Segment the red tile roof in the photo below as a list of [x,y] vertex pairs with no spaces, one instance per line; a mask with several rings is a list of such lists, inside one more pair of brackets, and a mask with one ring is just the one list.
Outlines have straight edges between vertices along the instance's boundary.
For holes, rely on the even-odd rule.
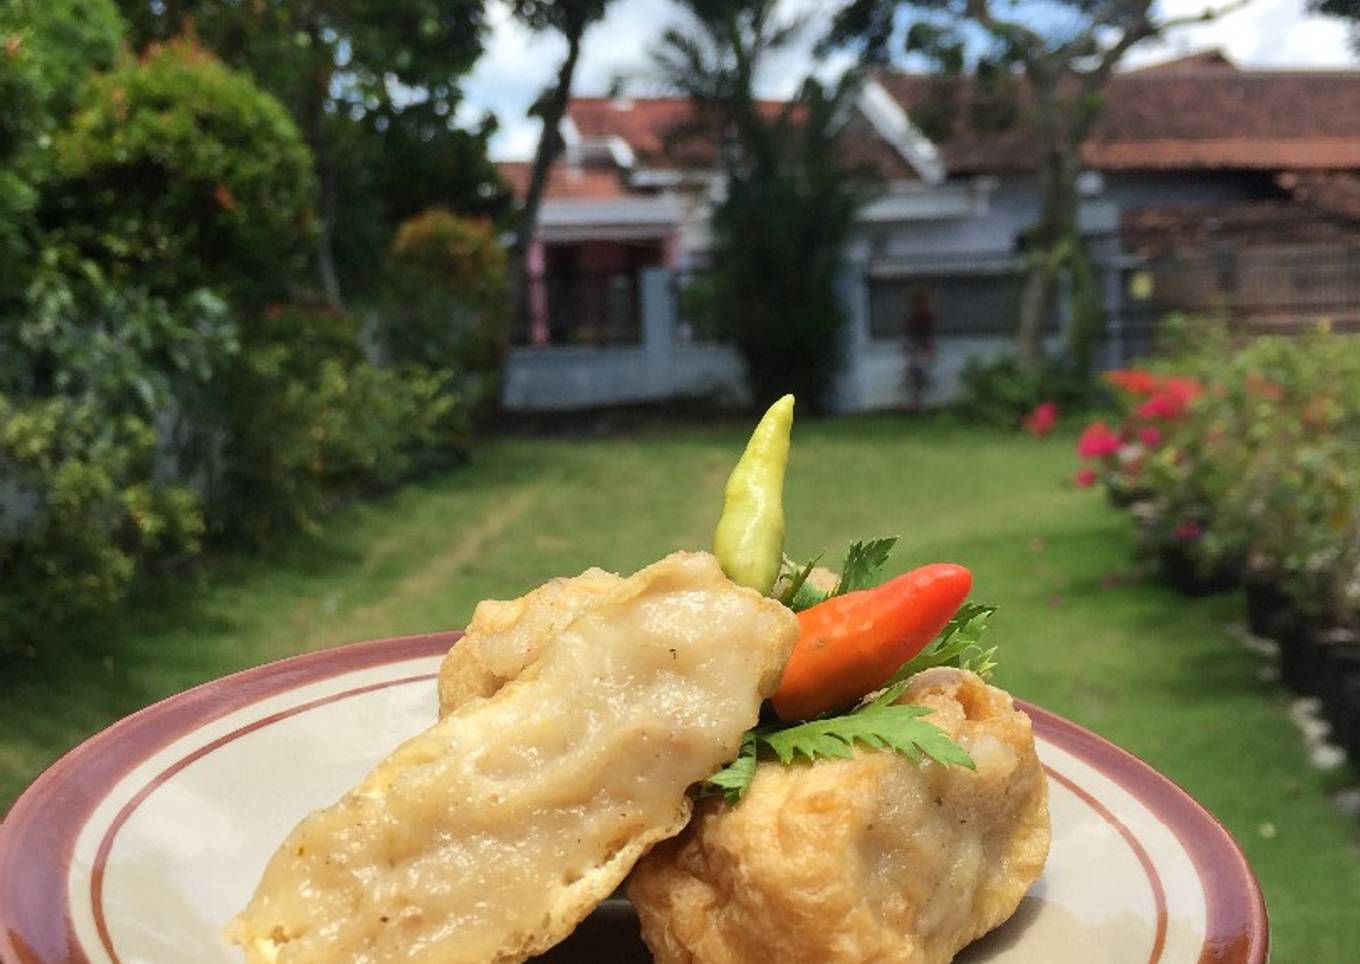
[[[626,197],[630,193],[619,172],[608,168],[574,166],[559,162],[550,171],[545,196],[558,200],[605,200]],[[516,197],[523,197],[527,190],[532,165],[527,162],[502,162],[497,165],[502,175]]]
[[[594,138],[617,136],[625,140],[643,167],[678,168],[711,167],[716,160],[717,140],[710,134],[699,129],[692,104],[687,98],[632,98],[574,97],[568,108],[569,117],[583,137]],[[784,107],[784,102],[769,100],[760,102],[761,110],[771,117],[776,116]]]
[[[1220,55],[1208,54],[1116,76],[1108,86],[1104,113],[1084,150],[1087,164],[1105,170],[1209,169],[1310,170],[1360,168],[1360,70],[1308,71],[1237,70]],[[980,131],[961,122],[941,148],[950,173],[1001,173],[1031,170],[1035,163],[1035,143],[1022,121],[995,132]],[[938,78],[908,74],[883,74],[878,79],[908,112],[937,98]],[[966,105],[971,94],[964,85],[959,92],[961,105]]]

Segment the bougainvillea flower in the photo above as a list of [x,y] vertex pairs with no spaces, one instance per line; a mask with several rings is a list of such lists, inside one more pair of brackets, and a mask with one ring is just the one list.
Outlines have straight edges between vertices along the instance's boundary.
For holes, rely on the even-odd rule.
[[1140,369],[1126,369],[1106,372],[1104,376],[1107,382],[1117,388],[1136,396],[1145,396],[1153,393],[1159,389],[1159,380],[1157,376],[1148,371]]
[[1200,538],[1203,534],[1203,527],[1197,521],[1191,520],[1185,520],[1178,524],[1174,532],[1175,538],[1180,541],[1193,541]]
[[1088,467],[1079,470],[1075,473],[1073,481],[1079,487],[1084,488],[1088,488],[1094,485],[1098,478],[1097,472],[1093,469]]
[[1159,390],[1189,402],[1200,396],[1204,391],[1203,385],[1196,379],[1190,377],[1168,376],[1162,380]]
[[1166,389],[1157,392],[1137,407],[1134,412],[1139,418],[1149,420],[1175,421],[1184,416],[1193,397],[1179,390]]
[[1080,457],[1091,459],[1105,458],[1114,455],[1122,445],[1120,436],[1102,421],[1097,421],[1084,429],[1077,443],[1077,452]]
[[1138,429],[1137,436],[1141,444],[1148,448],[1155,448],[1160,445],[1163,437],[1161,431],[1152,426],[1145,426]]
[[1037,438],[1044,437],[1052,431],[1057,422],[1059,410],[1057,404],[1051,401],[1039,404],[1036,408],[1022,419],[1022,426],[1027,432]]

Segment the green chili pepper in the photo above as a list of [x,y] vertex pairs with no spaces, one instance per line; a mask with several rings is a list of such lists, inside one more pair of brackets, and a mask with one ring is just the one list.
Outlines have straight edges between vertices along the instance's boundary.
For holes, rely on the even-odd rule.
[[784,532],[782,500],[783,481],[788,457],[795,397],[786,395],[773,404],[758,423],[741,458],[726,483],[723,512],[714,534],[714,551],[724,572],[735,582],[768,595],[776,580],[781,567]]

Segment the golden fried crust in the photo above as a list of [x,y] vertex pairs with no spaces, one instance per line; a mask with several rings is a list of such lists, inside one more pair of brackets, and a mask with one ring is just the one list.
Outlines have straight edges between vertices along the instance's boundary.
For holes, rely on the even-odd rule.
[[685,833],[654,848],[635,868],[628,893],[640,916],[644,937],[659,964],[752,964],[771,961],[813,964],[945,964],[964,946],[1007,919],[1041,871],[1050,845],[1046,784],[1027,716],[1014,708],[1010,696],[966,672],[938,668],[916,676],[901,701],[932,707],[931,721],[949,733],[976,760],[977,771],[928,763],[920,766],[893,752],[857,750],[853,758],[792,766],[763,761],[745,798],[735,808],[714,797],[702,802]]
[[[675,553],[626,579],[607,577],[612,586],[560,627],[560,597],[544,592],[502,626],[538,627],[519,652],[538,654],[489,697],[471,699],[397,748],[337,803],[305,817],[270,860],[249,904],[227,928],[228,939],[244,947],[248,964],[514,964],[551,947],[615,889],[647,847],[683,829],[691,811],[687,789],[733,757],[777,681],[799,633],[796,617],[779,603],[732,583],[708,553]],[[483,651],[493,672],[501,673],[500,652]]]
[[622,582],[622,577],[594,567],[574,577],[554,579],[521,597],[510,601],[486,600],[478,604],[464,636],[451,648],[440,667],[438,686],[441,719],[472,698],[490,696],[521,673],[525,667],[538,658],[544,645],[558,632]]

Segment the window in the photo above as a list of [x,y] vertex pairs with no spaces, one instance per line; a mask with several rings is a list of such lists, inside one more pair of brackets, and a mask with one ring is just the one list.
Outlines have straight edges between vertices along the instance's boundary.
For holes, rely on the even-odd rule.
[[[1013,331],[1018,309],[1021,278],[1014,274],[958,274],[869,280],[870,333],[873,338],[899,338],[905,335],[909,327],[919,326],[935,337],[1005,335]],[[1059,314],[1055,305],[1050,314],[1045,330],[1057,331]]]

